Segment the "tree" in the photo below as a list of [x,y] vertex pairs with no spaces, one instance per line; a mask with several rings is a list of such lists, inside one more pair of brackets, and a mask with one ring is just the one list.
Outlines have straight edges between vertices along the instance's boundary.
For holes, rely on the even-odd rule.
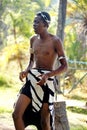
[[[61,40],[63,44],[64,41],[64,30],[65,24],[66,14],[67,0],[60,0],[59,5],[58,16],[58,20],[57,31],[57,35]],[[59,76],[56,76],[57,88],[58,92],[61,92],[59,80]],[[59,63],[57,58],[56,65],[54,65],[58,67]]]
[[[70,130],[69,125],[66,112],[66,105],[64,101],[60,102],[58,102],[54,104],[55,110],[55,126],[56,130],[69,130],[69,128]],[[59,4],[59,8],[58,15],[59,13],[58,17],[58,21],[57,32],[57,36],[59,36],[59,37],[62,41],[63,43],[64,39],[64,32],[65,22],[66,14],[67,0],[60,0]],[[60,93],[60,91],[59,76],[56,77],[57,84],[57,88],[56,88],[58,93],[59,91]],[[58,60],[57,58],[56,65],[57,67],[58,65]]]
[[66,17],[66,10],[67,4],[67,0],[60,0],[59,7],[58,15],[58,19],[57,32],[56,31],[57,35],[58,37],[59,35],[59,37],[62,41],[63,43],[64,39],[64,30]]

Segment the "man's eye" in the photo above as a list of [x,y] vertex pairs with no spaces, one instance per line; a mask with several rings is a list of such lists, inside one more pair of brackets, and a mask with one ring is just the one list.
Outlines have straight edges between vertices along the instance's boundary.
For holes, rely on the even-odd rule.
[[36,24],[40,23],[38,21],[34,21],[35,25]]
[[39,21],[36,21],[37,24],[39,24]]

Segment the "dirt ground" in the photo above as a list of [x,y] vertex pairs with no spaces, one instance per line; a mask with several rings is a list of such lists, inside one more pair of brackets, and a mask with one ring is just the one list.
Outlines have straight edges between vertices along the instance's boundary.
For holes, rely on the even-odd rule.
[[[8,113],[4,113],[6,114],[0,114],[0,130],[15,130],[14,127],[13,121],[11,116],[11,112],[10,114]],[[65,100],[66,102],[66,106],[77,106],[87,109],[86,105],[85,107],[85,102],[82,102],[78,101],[78,102],[74,100]],[[35,130],[36,130],[36,128],[29,127],[25,129],[28,130],[32,130],[30,129]],[[71,120],[70,118],[69,120]]]

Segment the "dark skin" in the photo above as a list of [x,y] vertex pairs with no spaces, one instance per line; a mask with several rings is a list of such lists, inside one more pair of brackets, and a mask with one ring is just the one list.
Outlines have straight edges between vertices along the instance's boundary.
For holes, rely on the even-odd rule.
[[[51,72],[44,74],[38,76],[42,78],[41,79],[37,84],[41,86],[45,83],[48,78],[54,76],[59,75],[65,71],[67,70],[67,63],[65,58],[62,58],[60,61],[60,65],[55,71],[53,68],[54,63],[56,58],[59,57],[65,57],[65,56],[61,41],[60,40],[58,37],[53,35],[49,33],[47,29],[48,29],[48,25],[44,24],[44,23],[40,16],[36,16],[34,20],[34,22],[33,27],[36,34],[39,34],[39,38],[38,35],[33,36],[30,40],[30,45],[33,51],[33,53],[31,53],[30,60],[29,64],[26,70],[20,73],[19,77],[21,81],[27,76],[28,72],[28,70],[32,69],[35,62],[35,66],[34,67],[38,69],[49,70]],[[24,124],[22,118],[23,115],[25,110],[30,103],[31,101],[31,99],[25,95],[21,94],[19,97],[17,102],[13,113],[13,117],[14,123],[16,130],[24,130]],[[48,103],[43,103],[43,104],[41,112],[41,118],[42,130],[51,130],[50,125],[50,115]]]

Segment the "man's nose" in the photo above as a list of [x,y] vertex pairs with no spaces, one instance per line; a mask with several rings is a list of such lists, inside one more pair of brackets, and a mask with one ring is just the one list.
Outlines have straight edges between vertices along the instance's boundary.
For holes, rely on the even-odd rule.
[[34,23],[33,26],[34,27],[38,26],[38,23]]

